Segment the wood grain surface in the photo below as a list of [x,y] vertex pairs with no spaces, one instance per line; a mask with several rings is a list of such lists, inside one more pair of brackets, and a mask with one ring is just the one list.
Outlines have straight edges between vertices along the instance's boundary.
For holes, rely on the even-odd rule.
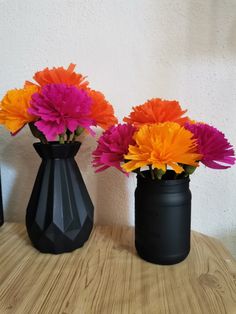
[[191,252],[187,259],[179,264],[171,266],[158,266],[143,261],[136,254],[134,247],[134,231],[132,227],[109,227],[99,226],[95,227],[89,240],[84,247],[73,252],[60,255],[41,254],[33,248],[28,240],[24,226],[20,224],[6,223],[0,230],[0,314],[11,313],[22,314],[31,313],[68,314],[72,313],[85,314],[139,313],[150,314],[154,313],[189,314],[195,313],[212,314],[222,313],[231,314],[236,314],[236,262],[227,250],[226,251],[219,241],[192,231],[192,247]]

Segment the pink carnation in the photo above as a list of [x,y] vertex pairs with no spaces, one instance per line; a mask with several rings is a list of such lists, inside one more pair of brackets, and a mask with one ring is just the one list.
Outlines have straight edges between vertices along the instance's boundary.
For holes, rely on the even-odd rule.
[[133,136],[136,129],[132,125],[124,124],[119,124],[116,126],[112,126],[106,131],[102,134],[98,141],[98,145],[96,149],[93,153],[94,158],[93,163],[93,167],[99,167],[96,172],[102,171],[110,167],[114,167],[123,172],[124,172],[120,165],[124,160],[124,155],[128,153],[128,149],[129,145],[134,145],[135,141],[133,140]]
[[31,101],[31,108],[27,111],[31,114],[39,118],[39,120],[35,124],[38,129],[45,135],[48,140],[54,140],[59,135],[65,133],[67,129],[73,133],[78,127],[81,127],[87,129],[91,132],[90,128],[94,123],[93,119],[88,118],[88,114],[90,114],[92,101],[91,99],[84,90],[79,90],[75,87],[64,84],[48,84],[43,87],[40,93],[33,94]]
[[[203,156],[201,162],[206,166],[210,168],[217,169],[226,169],[235,163],[235,158],[234,151],[232,147],[226,138],[224,134],[212,126],[205,124],[201,123],[191,124],[186,122],[185,128],[192,132],[194,136],[197,140],[199,152]],[[226,165],[222,165],[222,163]]]

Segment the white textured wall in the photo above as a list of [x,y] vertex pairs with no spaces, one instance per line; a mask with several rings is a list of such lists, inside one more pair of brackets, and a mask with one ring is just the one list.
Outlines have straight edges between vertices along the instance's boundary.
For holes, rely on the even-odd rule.
[[[77,63],[79,71],[88,76],[92,86],[96,89],[102,90],[113,104],[120,119],[130,111],[132,105],[141,104],[148,98],[157,97],[179,100],[184,108],[189,108],[189,113],[193,118],[211,123],[226,133],[232,144],[236,145],[236,0],[230,0],[109,0],[10,0],[0,0],[0,17],[0,97],[8,89],[22,86],[24,79],[30,79],[35,71],[50,66],[67,65],[71,62]],[[192,227],[196,230],[221,238],[232,252],[236,253],[236,168],[222,172],[201,168],[192,177],[191,186],[193,197]],[[23,220],[27,203],[40,161],[34,152],[31,144],[34,140],[26,129],[13,139],[1,127],[1,149],[3,194],[6,219],[16,221]],[[95,146],[95,140],[87,137],[77,158],[95,206],[97,221],[103,223],[133,224],[133,194],[135,186],[135,177],[131,175],[129,179],[113,170],[95,176],[89,162],[91,152]]]

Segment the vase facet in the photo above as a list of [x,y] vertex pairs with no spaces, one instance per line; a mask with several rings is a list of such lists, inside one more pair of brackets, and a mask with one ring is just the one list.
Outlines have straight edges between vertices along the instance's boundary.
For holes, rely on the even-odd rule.
[[157,264],[166,265],[175,264],[185,259],[189,253],[190,249],[191,213],[191,193],[189,187],[189,178],[178,179],[152,180],[151,176],[145,170],[145,178],[137,174],[137,187],[135,193],[135,244],[138,255],[145,260]]
[[81,143],[78,142],[65,144],[60,144],[56,142],[52,142],[48,144],[35,143],[34,148],[42,159],[27,209],[26,214],[26,224],[28,235],[34,245],[40,252],[57,254],[72,251],[82,246],[88,238],[91,232],[93,225],[93,216],[94,208],[79,169],[77,164],[74,158],[80,147]]

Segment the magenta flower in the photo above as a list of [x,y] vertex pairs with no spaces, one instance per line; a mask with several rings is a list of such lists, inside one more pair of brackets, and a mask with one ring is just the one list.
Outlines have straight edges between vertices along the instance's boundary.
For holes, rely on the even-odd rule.
[[226,169],[235,163],[235,156],[233,148],[225,137],[225,135],[221,132],[212,126],[206,124],[200,123],[192,124],[186,123],[184,127],[193,133],[194,137],[197,141],[199,148],[199,153],[203,155],[201,162],[206,166],[210,168],[217,169]]
[[79,90],[75,87],[64,84],[50,84],[43,87],[40,93],[33,94],[31,101],[31,108],[27,109],[29,113],[39,118],[39,119],[35,124],[38,129],[45,135],[48,140],[54,140],[59,135],[65,133],[67,129],[72,132],[73,132],[79,127],[85,128],[91,132],[90,127],[95,124],[93,120],[87,117],[91,110],[92,99],[91,99],[84,90]]
[[128,149],[129,145],[133,145],[136,143],[133,139],[133,135],[136,130],[132,125],[124,124],[119,124],[116,126],[112,126],[106,131],[102,134],[98,141],[98,145],[96,149],[93,153],[94,158],[93,163],[93,167],[99,167],[96,172],[102,171],[110,167],[114,167],[123,172],[124,172],[120,165],[124,160],[124,155],[128,153]]

